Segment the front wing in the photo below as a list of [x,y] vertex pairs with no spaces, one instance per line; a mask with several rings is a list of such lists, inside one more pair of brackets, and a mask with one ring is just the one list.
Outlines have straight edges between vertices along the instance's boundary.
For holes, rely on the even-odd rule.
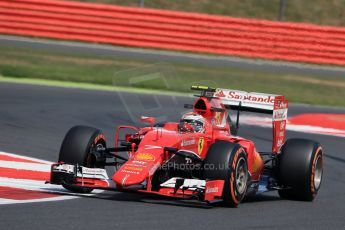
[[51,171],[51,175],[49,183],[53,184],[64,185],[64,184],[79,187],[127,192],[125,191],[133,191],[145,193],[155,194],[168,197],[173,197],[183,199],[195,199],[212,203],[215,202],[222,201],[222,197],[224,184],[224,180],[208,180],[190,179],[175,177],[168,180],[160,185],[160,189],[156,191],[151,190],[150,181],[150,177],[143,183],[135,186],[125,187],[115,184],[110,180],[105,169],[97,168],[88,168],[83,166],[66,164],[62,163],[52,164]]

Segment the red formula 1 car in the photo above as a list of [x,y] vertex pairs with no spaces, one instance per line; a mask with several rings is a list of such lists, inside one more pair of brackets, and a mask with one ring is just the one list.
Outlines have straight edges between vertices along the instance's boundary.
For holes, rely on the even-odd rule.
[[[158,125],[154,125],[155,119],[151,117],[142,117],[140,121],[151,124],[147,127],[141,128],[130,126],[119,126],[116,130],[114,147],[107,148],[105,136],[98,129],[82,126],[73,127],[66,135],[61,146],[58,163],[52,165],[50,183],[59,184],[71,191],[85,193],[97,189],[121,191],[135,191],[185,199],[197,199],[208,203],[221,202],[232,207],[236,207],[246,195],[276,190],[282,198],[312,201],[320,188],[323,169],[323,152],[319,143],[305,139],[290,139],[284,142],[288,105],[288,101],[282,96],[258,93],[249,93],[241,91],[224,89],[216,89],[200,86],[193,86],[192,89],[201,92],[194,104],[184,106],[192,111],[185,114],[179,122],[168,122]],[[272,114],[273,133],[272,152],[259,152],[252,141],[236,135],[237,131],[240,111],[245,111]],[[115,173],[109,178],[105,166],[115,166]],[[235,122],[231,121],[228,111],[237,111],[237,118]],[[125,134],[121,142],[121,133]]]

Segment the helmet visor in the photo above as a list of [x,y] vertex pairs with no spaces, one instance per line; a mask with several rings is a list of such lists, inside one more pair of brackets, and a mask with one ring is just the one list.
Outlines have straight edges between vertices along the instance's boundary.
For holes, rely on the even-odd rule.
[[202,132],[204,127],[204,123],[198,120],[196,120],[184,119],[183,122],[185,122],[189,124],[194,128],[195,132]]

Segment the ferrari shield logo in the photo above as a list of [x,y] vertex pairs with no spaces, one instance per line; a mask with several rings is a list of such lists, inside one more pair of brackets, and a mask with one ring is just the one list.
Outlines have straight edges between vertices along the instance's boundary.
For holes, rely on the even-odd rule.
[[200,137],[198,144],[198,153],[201,154],[203,150],[204,144],[204,137]]
[[221,123],[221,113],[220,112],[216,112],[215,119],[216,117],[216,125],[220,125]]

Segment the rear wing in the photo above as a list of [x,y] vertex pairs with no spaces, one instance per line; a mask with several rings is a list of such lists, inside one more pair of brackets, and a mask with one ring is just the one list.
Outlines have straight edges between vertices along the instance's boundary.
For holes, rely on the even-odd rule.
[[283,144],[284,142],[287,117],[288,105],[288,101],[284,99],[284,96],[280,95],[269,94],[253,92],[248,92],[236,90],[216,88],[214,92],[213,96],[219,98],[224,106],[229,109],[235,110],[269,114],[272,114],[273,138],[272,148],[272,152],[278,152]]
[[222,102],[226,108],[237,110],[253,112],[262,113],[272,114],[274,109],[274,102],[276,98],[283,97],[278,95],[261,93],[253,92],[248,93],[248,92],[236,90],[224,89],[219,88],[215,90],[214,96],[222,100]]

